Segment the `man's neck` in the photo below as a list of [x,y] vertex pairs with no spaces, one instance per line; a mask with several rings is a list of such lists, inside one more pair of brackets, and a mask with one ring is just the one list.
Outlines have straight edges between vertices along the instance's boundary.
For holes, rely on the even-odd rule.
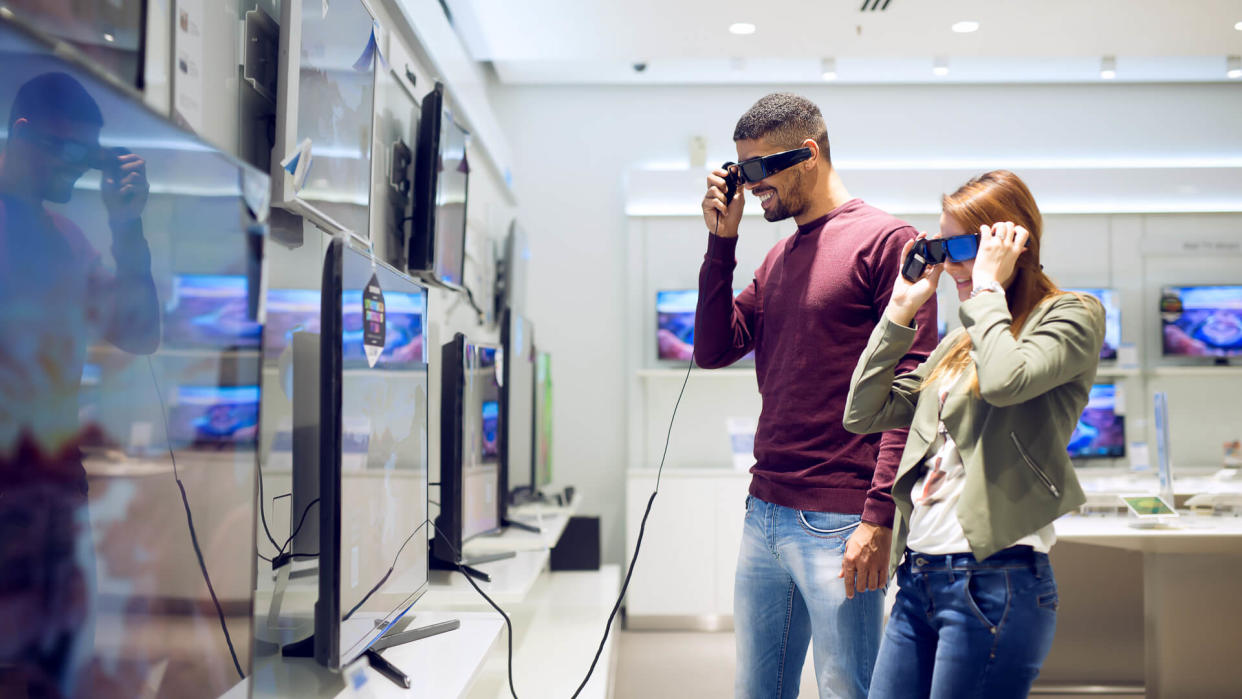
[[795,222],[799,226],[815,221],[827,215],[847,202],[852,198],[834,168],[830,168],[823,183],[817,183],[816,189],[812,194],[811,205],[801,214],[795,217]]
[[33,192],[26,181],[4,167],[4,158],[0,155],[0,194],[16,199],[33,207],[40,207],[43,200]]

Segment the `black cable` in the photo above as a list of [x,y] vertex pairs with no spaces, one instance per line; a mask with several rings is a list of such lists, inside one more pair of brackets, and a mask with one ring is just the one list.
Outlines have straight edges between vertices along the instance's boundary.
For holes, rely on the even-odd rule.
[[256,459],[256,466],[258,474],[258,484],[259,510],[261,522],[266,535],[272,546],[278,550],[278,552],[284,550],[277,543],[271,532],[266,519],[264,505],[265,498],[264,493],[262,468],[261,463],[262,459]]
[[286,547],[290,546],[294,539],[300,531],[305,522],[307,516],[311,508],[321,500],[317,497],[307,504],[297,526],[287,539],[284,545],[279,547],[279,554],[284,554]]
[[412,538],[428,524],[431,520],[426,519],[418,527],[413,530],[398,550],[393,562],[391,566],[378,582],[373,586],[361,600],[342,617],[342,622],[346,621],[374,595],[386,582],[394,571],[400,556],[406,546]]
[[664,448],[657,473],[657,484],[648,501],[641,523],[633,555],[617,600],[609,616],[604,633],[588,672],[572,696],[576,699],[584,689],[597,665],[609,635],[613,622],[628,589],[642,542],[648,518],[655,498],[658,493],[662,471],[671,439],[672,427],[691,372],[694,365],[693,356],[687,365],[687,371],[670,419]]
[[456,566],[476,592],[486,600],[492,608],[496,610],[504,619],[507,630],[507,651],[508,657],[507,668],[509,688],[513,699],[518,699],[513,678],[513,631],[511,619],[498,604],[487,595],[478,585],[470,574],[466,572],[464,565],[461,563],[462,555],[434,522],[429,519],[426,521],[431,524],[435,531],[438,538],[443,538],[444,543],[449,547],[454,556]]
[[434,505],[438,507],[441,507],[440,503],[436,501],[431,500],[427,500],[429,504]]
[[226,622],[224,613],[209,576],[198,540],[186,489],[179,476],[171,438],[168,431],[167,410],[149,354],[147,360],[156,393],[160,403],[166,441],[174,472],[174,478],[179,489],[185,512],[192,545],[202,574],[216,610],[234,666],[240,678],[246,679],[240,664]]

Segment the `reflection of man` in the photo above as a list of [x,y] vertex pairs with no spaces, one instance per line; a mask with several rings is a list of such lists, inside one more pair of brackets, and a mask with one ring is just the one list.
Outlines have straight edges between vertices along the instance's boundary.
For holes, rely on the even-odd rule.
[[[21,85],[9,112],[7,140],[0,163],[0,688],[15,675],[31,694],[70,692],[76,658],[89,638],[89,580],[93,575],[87,551],[86,480],[79,450],[78,392],[88,346],[101,337],[122,350],[146,354],[155,350],[159,337],[159,309],[140,218],[148,197],[145,164],[139,156],[98,146],[103,119],[97,103],[75,79],[64,73],[46,73]],[[103,169],[100,187],[111,233],[116,272],[108,272],[80,229],[64,216],[45,209],[45,203],[69,203],[77,181],[91,168]]]

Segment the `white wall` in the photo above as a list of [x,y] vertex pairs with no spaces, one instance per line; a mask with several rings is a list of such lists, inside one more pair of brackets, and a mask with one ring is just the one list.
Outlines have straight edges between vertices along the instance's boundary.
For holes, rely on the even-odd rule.
[[[627,295],[632,293],[626,258],[633,229],[623,212],[627,193],[622,174],[634,167],[661,163],[686,168],[690,139],[699,134],[707,139],[709,165],[735,158],[730,137],[737,117],[767,90],[751,87],[493,87],[493,101],[513,153],[514,186],[531,242],[529,305],[541,344],[554,352],[557,432],[554,457],[556,482],[576,485],[585,497],[583,511],[602,515],[606,561],[623,559],[623,472],[627,461],[629,412],[642,407],[627,405],[632,369],[642,361],[629,349],[642,323],[627,317]],[[970,159],[998,166],[1034,160],[1127,158],[1242,158],[1242,130],[1236,129],[1236,115],[1242,114],[1242,90],[1227,84],[1186,85],[952,86],[827,87],[798,91],[817,101],[827,118],[834,161]],[[701,260],[702,223],[685,217],[685,239],[670,244],[668,262],[679,261],[691,281]],[[696,439],[696,424],[682,415],[673,440]],[[852,191],[855,196],[882,199],[883,191]],[[765,231],[758,219],[748,219],[743,229]],[[1088,258],[1073,262],[1072,284]],[[667,412],[650,417],[652,426],[668,418]],[[935,221],[925,216],[911,222],[926,227]],[[1239,227],[1238,217],[1226,218],[1222,226]],[[663,396],[670,405],[676,389]]]

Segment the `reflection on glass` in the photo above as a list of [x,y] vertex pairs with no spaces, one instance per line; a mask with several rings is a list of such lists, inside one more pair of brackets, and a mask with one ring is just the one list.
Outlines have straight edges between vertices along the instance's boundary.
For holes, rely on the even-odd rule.
[[[248,668],[255,421],[259,365],[254,340],[254,305],[237,301],[257,299],[258,250],[240,188],[242,176],[258,176],[147,111],[134,97],[107,86],[5,23],[0,21],[0,113],[7,114],[0,165],[0,687],[4,695],[132,697],[144,686],[155,695],[215,697],[233,687]],[[205,333],[185,332],[200,317],[232,318]],[[229,279],[220,295],[197,293],[206,279]]]
[[370,188],[374,61],[360,62],[372,31],[373,19],[360,0],[336,0],[329,5],[319,0],[291,0],[302,2],[301,46],[299,71],[296,143],[308,138],[312,141],[313,166],[299,195],[345,227],[365,236],[368,232],[368,209]]
[[142,68],[144,57],[144,3],[134,1],[124,2],[114,1],[106,2],[75,0],[5,0],[1,4],[38,29],[71,44],[98,65],[106,68],[124,82],[137,87],[142,87]]
[[498,500],[500,458],[498,445],[500,384],[498,372],[503,351],[499,348],[483,345],[467,345],[467,366],[463,439],[462,494],[463,500],[462,537],[463,541],[482,533],[496,530],[500,528]]
[[450,114],[446,112],[441,125],[436,201],[435,228],[435,257],[436,275],[441,281],[451,284],[463,283],[464,241],[466,233],[467,197],[469,166],[467,155],[468,134],[453,121]]

